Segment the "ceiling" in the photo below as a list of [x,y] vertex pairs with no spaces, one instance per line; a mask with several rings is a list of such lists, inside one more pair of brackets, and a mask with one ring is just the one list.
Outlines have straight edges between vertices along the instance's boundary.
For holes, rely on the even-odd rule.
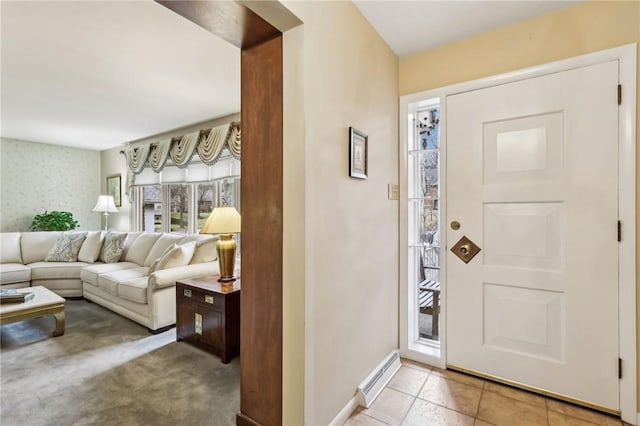
[[100,150],[176,128],[240,111],[240,50],[151,0],[129,1],[14,2],[2,0],[0,4],[1,22],[1,133],[3,137]]
[[[202,121],[238,112],[240,108],[240,53],[238,49],[151,0],[119,1],[0,1],[1,28],[0,135],[4,137],[98,150],[108,149],[124,143]],[[574,1],[371,1],[355,0],[356,5],[400,58],[426,49],[575,4]]]
[[442,45],[513,23],[578,4],[580,0],[560,1],[535,0],[531,1],[518,0],[506,1],[459,0],[439,1],[426,0],[420,1],[387,1],[353,0],[356,6],[392,49],[401,59],[421,51]]

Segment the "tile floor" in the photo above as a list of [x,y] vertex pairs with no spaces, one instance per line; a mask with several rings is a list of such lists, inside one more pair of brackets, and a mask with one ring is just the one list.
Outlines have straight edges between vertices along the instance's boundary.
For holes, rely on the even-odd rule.
[[548,426],[616,426],[627,425],[618,418],[531,393],[451,371],[436,369],[403,359],[403,365],[369,409],[360,408],[346,421],[345,426],[383,426],[387,425],[422,426],[456,425],[463,426],[514,426],[518,425],[531,426],[543,425]]

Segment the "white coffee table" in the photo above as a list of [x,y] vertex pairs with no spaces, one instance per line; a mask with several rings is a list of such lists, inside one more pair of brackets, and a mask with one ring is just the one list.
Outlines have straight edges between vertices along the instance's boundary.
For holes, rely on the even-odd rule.
[[34,297],[26,302],[20,303],[10,303],[0,304],[0,324],[5,324],[50,315],[54,316],[56,320],[56,327],[53,336],[55,337],[63,335],[65,331],[65,314],[64,307],[65,299],[59,296],[53,292],[42,286],[37,286],[19,289],[17,290],[21,292],[29,292],[34,293]]

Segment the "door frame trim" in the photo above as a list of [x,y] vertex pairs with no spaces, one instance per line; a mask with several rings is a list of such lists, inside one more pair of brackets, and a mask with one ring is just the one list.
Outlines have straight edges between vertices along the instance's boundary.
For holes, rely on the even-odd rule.
[[[409,111],[409,105],[428,99],[441,98],[441,146],[446,146],[446,105],[444,101],[447,96],[588,66],[615,60],[619,61],[619,82],[623,88],[622,102],[619,108],[618,139],[619,150],[618,193],[619,218],[623,227],[622,240],[619,245],[619,355],[623,362],[623,377],[619,380],[621,417],[625,421],[635,425],[638,420],[637,399],[636,252],[636,101],[637,45],[634,43],[484,78],[407,95],[400,96],[400,187],[402,196],[400,206],[400,241],[401,265],[409,265],[406,252],[408,227],[407,220],[407,161],[406,156],[408,131],[405,121]],[[408,328],[406,311],[408,282],[406,268],[400,267],[400,350],[402,355],[413,359],[415,354],[408,350]],[[441,340],[442,354],[436,365],[441,367],[446,361],[446,302],[443,311]],[[441,219],[442,241],[446,238],[444,234],[446,218],[443,214]],[[442,296],[446,301],[446,284]],[[446,199],[446,193],[440,196]]]

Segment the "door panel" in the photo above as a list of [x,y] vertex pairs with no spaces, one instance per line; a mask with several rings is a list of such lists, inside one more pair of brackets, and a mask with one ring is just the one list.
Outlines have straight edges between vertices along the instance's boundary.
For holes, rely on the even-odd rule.
[[480,246],[482,251],[467,265],[447,250],[447,363],[612,410],[619,409],[617,368],[618,350],[618,321],[617,165],[618,149],[616,88],[619,64],[615,61],[446,97],[448,220],[461,222],[461,229],[448,231],[447,247],[451,248],[464,235]]

